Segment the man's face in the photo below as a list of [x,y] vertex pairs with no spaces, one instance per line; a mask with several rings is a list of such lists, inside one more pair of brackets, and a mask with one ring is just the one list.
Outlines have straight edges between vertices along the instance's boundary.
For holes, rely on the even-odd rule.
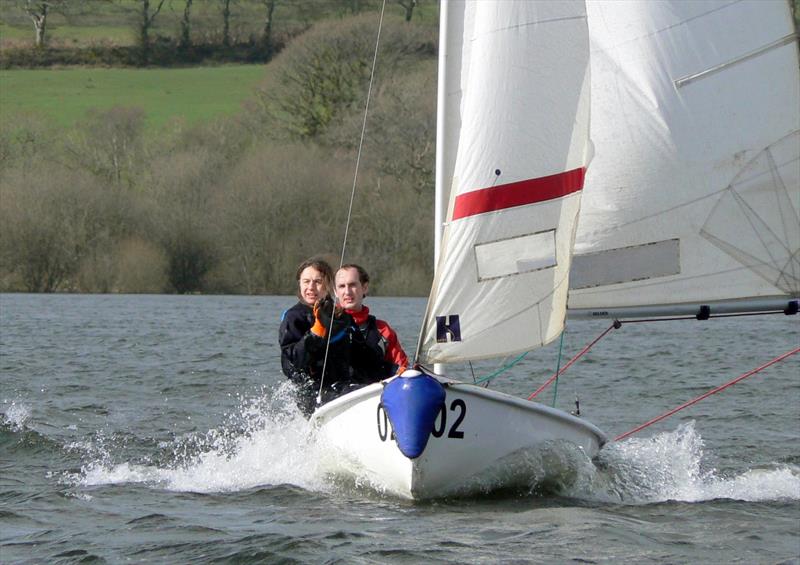
[[368,284],[363,285],[360,281],[357,269],[353,268],[345,268],[338,271],[335,277],[335,291],[340,304],[346,309],[357,311],[361,310],[366,293],[368,288]]
[[299,288],[301,297],[304,302],[309,305],[314,305],[316,301],[324,296],[326,292],[324,275],[319,271],[313,267],[309,266],[304,269],[301,273],[299,281]]

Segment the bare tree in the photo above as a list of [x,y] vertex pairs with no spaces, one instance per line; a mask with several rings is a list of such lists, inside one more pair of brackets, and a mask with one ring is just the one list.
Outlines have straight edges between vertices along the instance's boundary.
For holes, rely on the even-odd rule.
[[66,149],[71,157],[70,161],[79,168],[112,183],[112,186],[132,186],[135,182],[137,166],[140,162],[142,150],[142,137],[145,115],[141,108],[114,107],[106,110],[90,110],[78,129],[68,140]]
[[65,7],[68,0],[25,0],[23,8],[33,22],[35,30],[35,43],[36,47],[42,47],[46,44],[47,36],[47,21],[48,15],[51,11]]
[[217,182],[214,169],[219,161],[204,148],[197,151],[176,152],[167,157],[155,158],[150,166],[157,175],[152,187],[157,205],[154,214],[153,230],[165,255],[167,279],[173,290],[181,294],[203,290],[205,277],[215,266],[219,257],[217,242],[218,236],[213,229],[211,199]]
[[228,47],[230,44],[230,7],[232,0],[221,0],[222,5],[223,27],[223,36],[222,40],[223,46]]
[[397,2],[405,11],[405,21],[409,22],[411,21],[414,8],[417,6],[417,0],[397,0]]
[[269,55],[271,55],[273,50],[273,14],[278,0],[262,0],[263,3],[266,9],[264,27],[263,37],[262,39],[264,47]]
[[51,292],[64,289],[71,289],[73,277],[77,271],[81,261],[91,249],[94,242],[104,230],[103,215],[95,195],[101,194],[97,183],[83,173],[66,170],[58,164],[43,163],[35,169],[14,171],[4,180],[0,210],[2,229],[0,260],[5,264],[3,268],[17,274],[24,290],[31,292]]
[[190,24],[190,16],[193,0],[185,0],[184,10],[181,22],[181,27],[180,46],[183,48],[188,48],[191,43]]
[[163,7],[165,0],[153,0],[158,3],[155,8],[151,10],[151,0],[140,0],[141,4],[141,16],[138,25],[138,33],[141,52],[141,64],[146,65],[149,60],[150,38],[150,31],[154,20]]

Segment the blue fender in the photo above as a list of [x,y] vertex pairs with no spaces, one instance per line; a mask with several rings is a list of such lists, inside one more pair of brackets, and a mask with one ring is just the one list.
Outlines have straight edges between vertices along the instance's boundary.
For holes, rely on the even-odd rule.
[[438,380],[418,371],[408,370],[385,386],[381,396],[381,403],[390,421],[400,451],[410,459],[418,458],[423,452],[427,444],[437,416],[444,402],[446,394],[444,388]]

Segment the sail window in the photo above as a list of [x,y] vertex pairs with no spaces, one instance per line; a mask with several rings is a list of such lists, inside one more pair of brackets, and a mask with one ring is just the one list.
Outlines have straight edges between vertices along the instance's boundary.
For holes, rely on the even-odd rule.
[[570,276],[570,289],[581,289],[636,281],[680,274],[679,238],[661,241],[574,256]]
[[556,266],[555,237],[555,229],[544,232],[530,234],[479,244],[474,246],[479,282],[549,268]]

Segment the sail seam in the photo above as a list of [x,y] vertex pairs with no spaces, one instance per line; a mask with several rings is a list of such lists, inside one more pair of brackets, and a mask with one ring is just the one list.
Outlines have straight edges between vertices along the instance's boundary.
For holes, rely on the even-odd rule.
[[[616,48],[633,43],[641,42],[683,26],[711,15],[725,10],[743,2],[743,0],[735,0],[730,3],[718,6],[705,12],[700,13],[686,19],[678,21],[673,24],[653,30],[653,31],[636,36],[616,44]],[[598,51],[606,51],[604,48]]]
[[[786,282],[787,288],[791,288],[791,282],[795,281],[795,290],[799,290],[797,283],[800,279],[800,273],[796,271],[797,263],[793,258],[797,253],[797,250],[792,250],[790,246],[792,241],[790,234],[791,227],[788,224],[786,215],[792,215],[790,221],[794,221],[795,225],[799,224],[797,215],[791,212],[795,209],[789,204],[786,214],[779,214],[783,236],[783,242],[787,242],[784,248],[788,256],[788,260],[781,270],[781,276]],[[772,176],[774,184],[776,188],[774,192],[775,202],[779,209],[783,209],[781,200],[784,196],[788,202],[792,202],[789,192],[783,179],[778,172],[778,167],[771,147],[768,147],[765,152],[769,165],[769,171]],[[791,273],[787,272],[791,269]]]
[[[582,15],[578,16],[569,16],[526,22],[517,25],[498,28],[489,31],[482,35],[491,35],[497,33],[529,27],[538,25],[556,23],[567,21],[581,20],[585,20],[587,19],[586,15]],[[474,41],[478,38],[475,37],[470,40]]]

